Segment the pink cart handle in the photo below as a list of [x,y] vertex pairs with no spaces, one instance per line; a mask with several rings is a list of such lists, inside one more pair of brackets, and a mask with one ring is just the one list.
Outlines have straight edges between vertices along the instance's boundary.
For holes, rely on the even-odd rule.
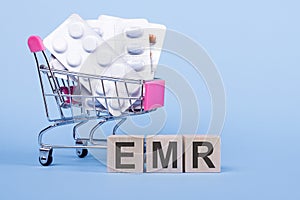
[[31,52],[33,53],[41,51],[44,51],[46,49],[41,38],[38,36],[30,36],[28,39],[28,45]]
[[154,80],[145,83],[145,89],[143,105],[145,111],[150,110],[164,106],[164,101],[165,85],[165,81],[163,80]]

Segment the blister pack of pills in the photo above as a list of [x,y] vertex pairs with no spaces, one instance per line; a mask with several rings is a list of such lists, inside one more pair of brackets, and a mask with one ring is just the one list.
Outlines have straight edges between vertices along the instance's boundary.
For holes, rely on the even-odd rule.
[[[89,56],[83,64],[80,71],[81,73],[99,75],[109,77],[120,78],[122,79],[127,78],[136,79],[140,80],[143,79],[139,74],[126,63],[123,58],[116,54],[113,48],[111,47],[105,42],[97,47],[94,53],[90,54]],[[95,96],[100,96],[97,100],[105,107],[107,108],[112,115],[117,116],[121,115],[130,105],[131,103],[130,101],[120,100],[113,99],[113,97],[128,97],[128,95],[134,92],[138,87],[137,85],[130,87],[126,88],[118,86],[120,83],[115,84],[114,81],[105,81],[98,79],[84,79],[79,81],[89,92]],[[106,97],[106,99],[101,97],[101,95]]]
[[101,15],[98,19],[99,21],[98,25],[103,31],[103,39],[108,42],[110,46],[111,46],[115,49],[116,53],[123,54],[126,62],[135,69],[139,72],[144,79],[152,79],[156,70],[159,60],[165,36],[166,30],[166,26],[159,24],[150,23],[145,19],[124,19],[105,15]]
[[[60,61],[56,59],[55,56],[51,55],[49,62],[49,64],[51,68],[51,69],[63,71],[67,71],[67,70],[64,66],[64,65],[59,62]],[[64,75],[58,73],[53,74],[56,76],[54,77],[65,79],[67,79],[67,77],[68,76]]]
[[[124,82],[114,81],[111,79],[105,80],[105,78],[101,78],[103,79],[98,79],[80,80],[80,82],[93,96],[97,96],[97,101],[99,101],[112,115],[117,116],[121,115],[124,111],[128,109],[133,102],[132,102],[125,98],[131,97],[135,97],[136,92],[139,88],[139,85],[126,83],[126,87]],[[112,63],[102,75],[104,77],[112,77],[124,79],[137,79],[141,80],[141,78],[135,71],[120,60],[120,61],[117,60],[116,62]],[[96,74],[98,66],[93,68],[94,65],[86,65],[88,68],[88,72],[94,71]],[[86,73],[85,66],[81,69]],[[95,55],[91,55],[92,57],[96,57],[96,53]],[[90,60],[97,60],[95,58]],[[120,99],[120,97],[123,98],[125,99]]]
[[[149,23],[146,19],[125,19],[103,15],[93,20],[83,20],[78,14],[73,14],[54,31],[50,35],[45,38],[44,43],[47,48],[53,55],[50,64],[54,69],[63,70],[74,72],[125,79],[146,80],[152,80],[154,76],[162,48],[166,28],[162,25]],[[118,116],[136,102],[128,99],[128,97],[139,97],[141,94],[141,86],[136,84],[95,79],[84,79],[77,80],[80,86],[85,88],[85,92],[98,97],[98,98],[89,100],[90,102],[86,103],[87,99],[83,100],[88,110],[90,107],[101,106],[107,109],[113,116]],[[103,98],[104,96],[109,98]]]
[[149,23],[149,26],[146,28],[144,30],[147,35],[149,35],[150,50],[150,54],[152,69],[155,74],[157,67],[157,65],[158,65],[162,49],[163,49],[164,40],[166,33],[166,27],[163,25],[159,24]]
[[150,55],[149,42],[148,35],[144,33],[144,28],[148,26],[149,22],[145,19],[125,19],[103,15],[100,15],[98,19],[100,23],[104,30],[103,38],[107,41],[109,45],[113,47],[116,53],[123,58],[124,62],[125,62],[133,69],[145,80],[149,80],[153,79],[154,75],[153,71],[151,69],[151,62]]
[[[101,34],[106,43],[101,45],[100,44],[94,54],[90,55],[86,62],[82,68],[81,72],[88,73],[99,74],[99,67],[95,65],[96,60],[102,67],[107,67],[107,70],[100,75],[111,77],[120,78],[126,78],[139,80],[146,79],[153,79],[150,69],[148,73],[141,74],[139,70],[143,67],[137,65],[140,63],[144,63],[143,60],[148,59],[148,64],[150,60],[149,53],[147,56],[143,55],[143,57],[139,55],[138,50],[135,46],[131,45],[127,40],[122,31],[127,27],[121,23],[121,19],[114,17],[107,17],[100,19],[98,22],[89,20],[88,23],[90,23],[94,30],[102,30]],[[129,107],[133,103],[126,99],[128,97],[136,94],[139,87],[138,85],[131,85],[118,82],[114,84],[114,83],[107,81],[90,81],[90,83],[83,83],[84,86],[91,86],[91,93],[96,96],[105,94],[106,97],[118,97],[118,99],[110,99],[98,98],[97,100],[107,108],[112,115],[119,115]],[[144,37],[142,42],[138,36],[134,44],[138,44],[143,47],[142,50],[149,44],[148,39]],[[135,25],[138,23],[148,23],[147,20],[138,19],[136,20],[125,20],[129,28],[129,24]],[[131,55],[126,52],[131,51]],[[132,29],[132,35],[135,33]],[[133,57],[137,57],[135,61]],[[142,45],[141,45],[143,41],[144,48]],[[127,42],[129,45],[126,45]],[[131,58],[127,57],[131,56]]]
[[104,42],[100,36],[77,14],[73,14],[65,21],[54,31],[43,40],[45,46],[69,71],[75,72],[79,72],[83,64],[88,56],[93,53],[97,46]]
[[101,37],[103,38],[101,39],[105,39],[103,37],[103,29],[101,27],[99,20],[86,20],[87,24]]

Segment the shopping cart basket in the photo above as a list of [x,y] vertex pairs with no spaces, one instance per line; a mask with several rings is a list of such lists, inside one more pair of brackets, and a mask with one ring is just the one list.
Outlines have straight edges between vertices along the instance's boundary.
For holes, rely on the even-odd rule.
[[[95,138],[95,132],[100,126],[106,122],[114,120],[118,121],[111,132],[116,135],[116,131],[128,116],[139,115],[151,112],[164,105],[164,81],[159,79],[155,79],[151,81],[127,79],[109,77],[59,70],[52,69],[49,63],[45,48],[40,37],[36,36],[31,36],[28,40],[28,45],[30,50],[33,54],[35,59],[41,88],[45,111],[48,120],[52,124],[40,131],[38,135],[39,150],[40,152],[39,159],[40,165],[47,166],[52,163],[53,159],[52,153],[54,148],[75,148],[77,156],[81,158],[85,157],[88,153],[88,148],[107,148],[106,139],[99,139]],[[75,141],[75,145],[61,145],[47,144],[43,142],[43,137],[46,132],[53,128],[74,123],[72,134]],[[127,110],[122,111],[120,115],[116,116],[111,115],[108,109],[108,101],[113,99],[118,102],[123,101],[129,101],[130,105]],[[85,88],[81,83],[84,81],[90,84],[94,81],[102,82],[103,94],[99,95],[93,95],[93,92],[86,92],[92,90],[92,88]],[[88,137],[80,137],[77,130],[81,126],[90,120],[97,120],[96,124],[90,131]],[[118,96],[119,85],[123,85],[126,89],[130,84],[140,88],[137,95],[130,95],[127,89],[126,96]],[[116,95],[112,96],[106,95],[104,84],[110,83],[115,86]],[[104,104],[99,103],[100,98]]]

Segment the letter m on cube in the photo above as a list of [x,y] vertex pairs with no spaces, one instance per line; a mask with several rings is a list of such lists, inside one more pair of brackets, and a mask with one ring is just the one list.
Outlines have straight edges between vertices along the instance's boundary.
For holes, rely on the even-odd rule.
[[182,159],[182,136],[178,135],[159,135],[155,136],[147,136],[146,141],[146,172],[183,172],[182,164],[183,160]]

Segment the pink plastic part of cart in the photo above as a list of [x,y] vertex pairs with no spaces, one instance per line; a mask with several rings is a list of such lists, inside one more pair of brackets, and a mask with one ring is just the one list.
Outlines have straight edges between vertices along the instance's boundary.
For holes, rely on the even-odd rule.
[[145,83],[145,89],[143,105],[145,111],[150,110],[164,106],[164,101],[165,85],[165,81],[163,80],[154,80]]
[[41,51],[44,51],[46,49],[41,38],[38,36],[30,36],[28,39],[28,45],[31,52],[33,53]]

